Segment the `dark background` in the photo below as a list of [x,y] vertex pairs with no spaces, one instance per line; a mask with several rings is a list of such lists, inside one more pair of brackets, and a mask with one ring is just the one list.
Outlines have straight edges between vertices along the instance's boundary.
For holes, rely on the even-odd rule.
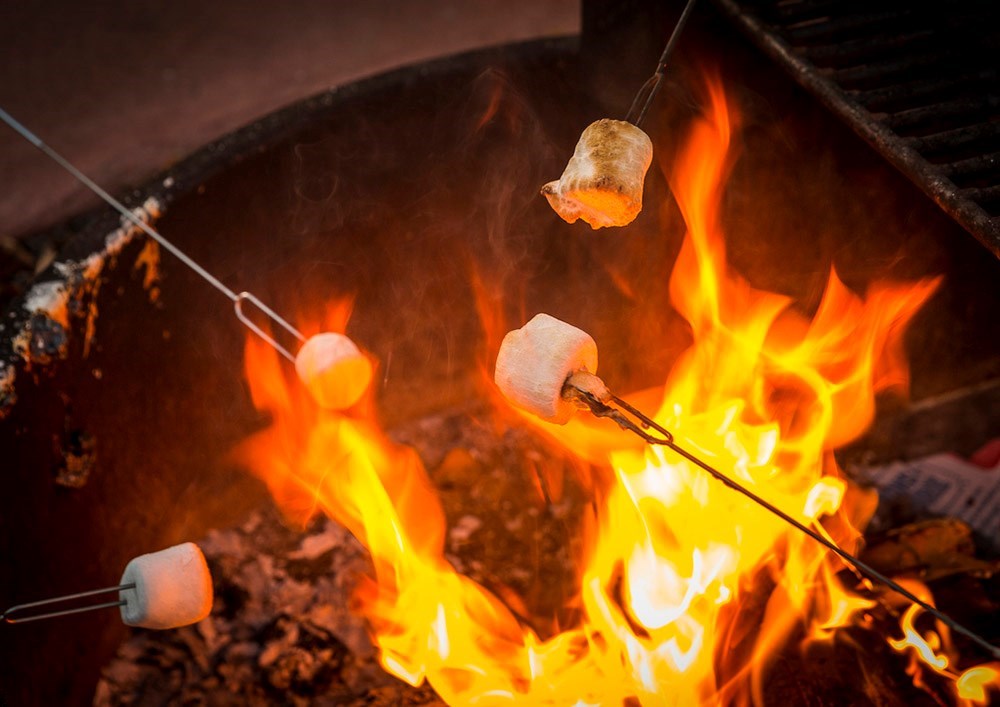
[[[41,0],[0,4],[0,105],[112,193],[141,183],[213,139],[297,99],[398,66],[479,47],[544,36],[579,32],[579,0],[368,0],[364,2],[309,0],[286,3],[231,0],[104,0],[84,3]],[[55,224],[97,203],[94,197],[5,126],[0,126],[0,241],[8,251],[17,245],[11,239]]]

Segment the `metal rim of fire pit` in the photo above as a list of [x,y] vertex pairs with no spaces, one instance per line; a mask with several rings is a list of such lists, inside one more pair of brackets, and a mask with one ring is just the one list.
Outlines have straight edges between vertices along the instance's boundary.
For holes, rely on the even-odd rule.
[[[145,185],[114,195],[127,207],[148,223],[156,223],[177,196],[193,191],[210,178],[255,153],[264,152],[287,136],[356,99],[453,71],[457,66],[487,68],[515,56],[559,61],[578,52],[579,36],[570,35],[537,39],[468,51],[402,67],[330,89],[277,110],[208,144],[185,159],[149,180]],[[35,328],[40,329],[42,339],[52,336],[51,328],[62,329],[50,316],[52,310],[69,301],[86,285],[86,269],[116,256],[121,248],[142,232],[107,205],[99,205],[86,216],[85,225],[63,245],[53,263],[34,279],[27,291],[10,302],[0,323],[0,420],[16,405],[15,382],[19,369],[28,363],[46,363],[47,356],[33,356]],[[54,338],[64,341],[69,332],[56,331]]]
[[[1000,132],[995,116],[1000,97],[997,91],[997,65],[973,63],[978,51],[995,60],[998,42],[996,4],[992,4],[993,19],[978,14],[990,4],[973,0],[953,5],[926,6],[882,0],[874,3],[841,3],[824,0],[715,0],[715,4],[759,47],[889,161],[995,255],[1000,258],[1000,153],[988,145]],[[963,89],[954,97],[947,93],[960,84]],[[913,71],[927,71],[928,77],[914,77]],[[956,36],[967,46],[956,47]],[[986,183],[976,179],[986,173]],[[943,41],[949,32],[952,42]]]

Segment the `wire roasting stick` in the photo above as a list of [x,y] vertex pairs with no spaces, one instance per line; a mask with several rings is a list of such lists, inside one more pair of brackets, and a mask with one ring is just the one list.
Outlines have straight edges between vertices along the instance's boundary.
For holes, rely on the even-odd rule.
[[[255,334],[271,346],[282,356],[293,363],[300,378],[321,407],[329,409],[344,409],[356,404],[369,385],[372,377],[372,364],[348,337],[340,333],[326,332],[307,338],[296,328],[253,294],[246,291],[237,293],[126,207],[4,110],[0,107],[0,119],[117,211],[131,223],[176,257],[232,302],[237,319]],[[291,352],[245,314],[243,307],[248,301],[274,323],[300,342],[301,346],[297,354]]]
[[688,0],[665,46],[653,75],[649,78],[636,95],[630,108],[624,120],[637,127],[641,128],[651,106],[661,87],[668,61],[679,39],[682,30],[686,24],[697,0]]
[[612,392],[600,378],[590,371],[597,371],[597,347],[590,334],[544,313],[537,315],[520,329],[509,332],[503,340],[496,361],[495,382],[505,397],[513,404],[547,421],[563,424],[569,420],[576,408],[585,408],[596,416],[611,419],[623,429],[637,435],[649,444],[665,446],[703,470],[729,488],[741,494],[824,546],[861,574],[891,589],[933,616],[954,631],[961,634],[999,660],[1000,649],[838,545],[677,444],[671,432]]
[[41,613],[31,613],[31,610],[74,601],[80,599],[136,588],[134,581],[130,583],[67,595],[49,599],[22,604],[10,607],[0,615],[0,620],[9,624],[24,623],[98,610],[107,608],[124,606],[127,602],[123,599],[97,604],[90,604],[73,608]]
[[[176,628],[198,622],[209,614],[213,603],[212,580],[209,568],[201,550],[196,544],[188,542],[133,558],[126,566],[118,585],[16,605],[0,614],[0,622],[11,624],[26,623],[115,607],[119,608],[122,621],[127,625],[155,629]],[[115,592],[119,600],[73,606],[80,600]],[[73,607],[47,611],[39,611],[49,607],[69,604]]]
[[283,356],[294,363],[296,357],[246,316],[243,311],[243,303],[247,301],[253,304],[270,319],[284,329],[301,342],[305,342],[306,338],[294,327],[251,293],[244,291],[237,294],[211,273],[154,229],[45,143],[36,135],[0,107],[0,119],[117,211],[130,222],[144,232],[233,302],[235,313],[238,319],[252,331],[276,349]]

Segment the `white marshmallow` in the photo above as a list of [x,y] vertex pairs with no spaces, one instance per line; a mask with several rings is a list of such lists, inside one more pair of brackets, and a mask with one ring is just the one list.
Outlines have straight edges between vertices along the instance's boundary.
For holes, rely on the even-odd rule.
[[575,404],[562,398],[562,387],[570,375],[581,370],[596,372],[598,360],[597,345],[586,332],[541,312],[521,328],[509,332],[504,338],[496,360],[495,381],[500,390],[511,403],[547,421],[562,424],[568,421],[575,411]]
[[210,613],[213,601],[212,579],[204,556],[196,544],[188,542],[159,551],[139,556],[131,560],[125,568],[120,584],[135,583],[135,588],[119,591],[120,599],[127,602],[120,607],[122,620],[126,625],[157,629],[175,628],[198,622]]
[[641,210],[644,179],[652,159],[653,147],[650,138],[639,128],[625,121],[602,119],[589,125],[581,135],[574,152],[560,179],[544,185],[541,191],[555,211],[570,224],[581,218],[594,229],[611,226],[623,226],[632,222]]
[[321,407],[332,410],[346,409],[356,404],[370,384],[373,374],[372,364],[361,352],[352,340],[343,334],[326,332],[316,335],[307,340],[296,356],[295,365],[299,377]]

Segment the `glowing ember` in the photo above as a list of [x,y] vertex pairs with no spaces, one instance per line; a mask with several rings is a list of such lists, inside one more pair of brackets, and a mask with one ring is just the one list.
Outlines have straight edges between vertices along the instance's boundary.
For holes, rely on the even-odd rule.
[[[450,704],[612,705],[629,699],[644,704],[708,704],[762,701],[762,674],[780,648],[793,639],[826,640],[841,626],[859,623],[876,602],[853,594],[837,577],[842,567],[824,548],[666,449],[641,446],[579,417],[563,427],[532,421],[550,437],[609,469],[607,484],[591,486],[597,516],[578,573],[576,622],[543,640],[489,590],[456,572],[443,556],[445,521],[439,500],[416,454],[385,439],[366,405],[348,414],[318,408],[273,351],[254,338],[247,343],[246,369],[255,404],[272,415],[273,424],[244,445],[243,457],[290,516],[302,520],[323,511],[348,528],[371,552],[374,571],[358,592],[358,610],[368,618],[385,670],[414,686],[425,680]],[[864,298],[849,291],[832,271],[822,303],[811,320],[791,309],[787,297],[756,290],[728,268],[715,214],[727,166],[731,119],[721,88],[712,85],[709,115],[697,122],[669,180],[689,229],[669,283],[673,305],[690,323],[695,342],[675,364],[663,389],[642,394],[658,398],[657,421],[675,433],[677,442],[853,553],[871,511],[870,497],[852,488],[838,471],[831,450],[858,436],[872,420],[876,391],[907,384],[901,337],[907,323],[937,286],[937,280],[873,285]],[[984,701],[998,674],[992,665],[951,672],[947,634],[920,635],[913,609],[903,616],[903,639],[892,644],[929,668],[955,679],[956,697]],[[751,631],[739,622],[750,598],[763,603]]]

